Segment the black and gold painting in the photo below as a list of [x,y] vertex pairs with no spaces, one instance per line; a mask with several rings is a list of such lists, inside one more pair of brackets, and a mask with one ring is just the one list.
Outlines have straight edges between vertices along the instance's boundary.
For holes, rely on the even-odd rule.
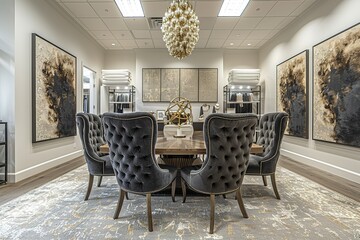
[[353,146],[360,147],[360,49],[360,25],[358,24],[318,44],[313,47],[313,74],[314,78],[313,95],[313,139],[323,141]]
[[75,118],[76,110],[76,57],[34,33],[32,35],[32,142],[40,142],[48,140],[61,138],[76,135],[76,122]]
[[294,136],[308,139],[308,99],[307,95],[308,81],[308,50],[306,50],[277,65],[277,110],[288,113],[289,115],[289,119],[288,124],[285,130],[286,135]]

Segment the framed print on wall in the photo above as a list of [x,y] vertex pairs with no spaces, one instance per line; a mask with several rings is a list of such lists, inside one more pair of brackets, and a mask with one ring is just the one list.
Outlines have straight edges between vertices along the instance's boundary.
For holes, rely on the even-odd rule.
[[143,102],[159,102],[160,100],[160,69],[158,68],[143,68],[142,85],[142,98]]
[[198,69],[196,68],[190,69],[184,68],[180,69],[180,97],[186,98],[192,102],[198,102],[198,92],[199,88],[198,79]]
[[313,47],[313,76],[314,80],[313,93],[313,139],[323,141],[353,146],[360,147],[360,51],[360,24],[357,24],[323,41]]
[[288,113],[289,115],[289,120],[285,132],[286,135],[299,137],[307,139],[308,137],[308,49],[292,57],[277,65],[276,69],[277,87],[277,110]]
[[177,68],[162,68],[161,71],[161,95],[160,97],[161,101],[169,102],[174,98],[179,96],[179,69]]
[[199,68],[199,102],[217,102],[218,98],[218,69],[216,68],[211,68],[207,69],[203,68]]
[[76,122],[75,118],[76,110],[76,57],[34,33],[32,35],[32,143],[76,135]]

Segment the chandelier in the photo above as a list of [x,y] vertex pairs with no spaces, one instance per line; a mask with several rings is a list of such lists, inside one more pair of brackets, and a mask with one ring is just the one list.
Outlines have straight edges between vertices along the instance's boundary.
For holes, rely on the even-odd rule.
[[173,0],[163,18],[162,28],[163,38],[165,42],[170,55],[179,59],[180,60],[187,56],[191,54],[199,38],[199,21],[197,16],[196,16],[192,6],[187,0]]

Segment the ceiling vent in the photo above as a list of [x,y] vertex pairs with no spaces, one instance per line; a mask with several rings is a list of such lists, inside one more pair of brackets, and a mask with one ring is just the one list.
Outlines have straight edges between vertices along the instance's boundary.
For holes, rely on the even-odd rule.
[[150,17],[152,18],[148,18],[148,21],[150,29],[161,29],[162,23],[162,17]]

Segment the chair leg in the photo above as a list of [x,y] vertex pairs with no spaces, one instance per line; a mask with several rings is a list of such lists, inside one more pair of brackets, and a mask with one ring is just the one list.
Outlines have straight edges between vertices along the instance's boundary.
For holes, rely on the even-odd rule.
[[238,203],[240,209],[244,218],[248,218],[248,216],[243,202],[241,194],[240,187],[236,192],[236,196]]
[[181,202],[185,203],[186,199],[186,187],[185,182],[182,178],[181,180],[181,187],[182,189],[183,201]]
[[275,177],[275,173],[274,173],[270,175],[273,188],[274,192],[276,196],[276,198],[280,200],[280,196],[277,189]]
[[99,176],[98,179],[97,187],[100,187],[102,180],[102,176]]
[[128,199],[129,201],[128,193],[127,191],[125,195],[127,201]]
[[146,195],[147,207],[148,223],[148,228],[149,232],[152,232],[153,230],[152,213],[151,206],[151,193],[147,193]]
[[264,185],[265,186],[267,186],[267,180],[265,175],[262,176],[262,177]]
[[85,199],[83,200],[87,201],[88,199],[92,188],[94,177],[93,175],[89,174],[89,179],[87,191],[85,197]]
[[118,200],[117,207],[115,213],[113,217],[113,219],[117,219],[119,216],[122,206],[124,199],[124,197],[126,193],[124,190],[120,189],[120,195]]
[[175,202],[175,198],[176,184],[176,179],[174,179],[172,183],[171,191],[172,201]]
[[214,230],[214,225],[215,209],[215,196],[216,195],[212,194],[210,196],[210,229],[209,233],[212,234],[213,234]]

